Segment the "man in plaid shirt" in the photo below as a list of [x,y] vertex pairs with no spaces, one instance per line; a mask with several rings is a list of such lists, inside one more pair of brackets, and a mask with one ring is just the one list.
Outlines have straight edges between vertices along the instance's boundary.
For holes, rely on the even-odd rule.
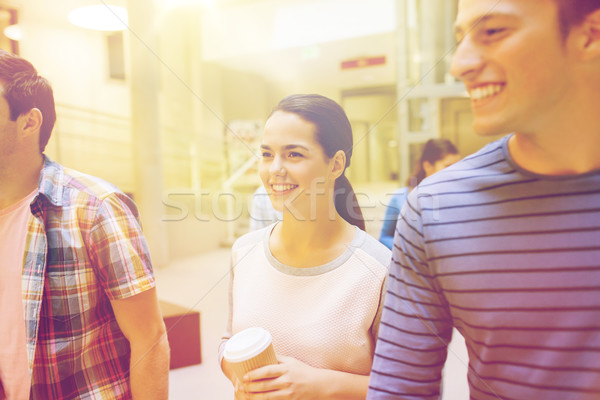
[[49,84],[28,61],[0,50],[0,308],[2,315],[0,326],[0,400],[55,399],[167,399],[169,351],[165,328],[158,305],[152,268],[146,243],[141,231],[138,212],[134,203],[115,187],[99,179],[63,167],[42,155],[56,118],[52,90]]

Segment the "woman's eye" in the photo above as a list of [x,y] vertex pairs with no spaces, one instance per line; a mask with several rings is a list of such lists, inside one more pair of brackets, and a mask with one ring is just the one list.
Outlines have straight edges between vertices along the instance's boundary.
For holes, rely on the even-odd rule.
[[271,153],[266,151],[263,151],[262,153],[262,157],[264,158],[268,158],[271,157]]
[[289,155],[290,158],[304,157],[303,156],[301,153],[295,152],[290,152]]

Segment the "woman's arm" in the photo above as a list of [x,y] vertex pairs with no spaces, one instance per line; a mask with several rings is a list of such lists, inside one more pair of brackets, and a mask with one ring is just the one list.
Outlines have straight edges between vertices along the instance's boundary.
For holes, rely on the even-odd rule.
[[235,253],[232,254],[231,265],[229,276],[228,305],[228,317],[225,331],[222,336],[218,351],[218,358],[222,371],[227,378],[231,381],[234,388],[235,396],[235,400],[245,400],[247,399],[244,394],[240,389],[240,382],[233,370],[229,364],[224,358],[224,353],[225,345],[232,336],[233,298],[233,288],[235,261]]
[[218,355],[221,368],[225,376],[231,381],[235,387],[237,380],[233,371],[225,360],[223,356],[224,356],[224,349],[227,342],[232,336],[232,327],[233,305],[233,291],[234,269],[234,261],[232,256],[231,264],[231,268],[229,274],[228,306],[228,317],[226,325],[225,331],[222,336],[218,351]]
[[224,359],[222,359],[221,364],[221,368],[225,376],[231,381],[234,388],[235,400],[247,400],[247,398],[242,390],[243,388],[239,380],[231,367],[228,362]]
[[315,368],[291,357],[279,356],[280,364],[263,367],[250,372],[243,378],[242,387],[248,400],[269,399],[273,400],[280,399],[310,400],[314,399],[327,400],[343,399],[348,400],[357,399],[365,399],[368,388],[369,376],[353,374],[338,371]]
[[326,386],[325,399],[359,399],[363,400],[366,398],[370,376],[353,374],[339,371],[327,370],[323,371],[331,376],[324,376],[325,378]]

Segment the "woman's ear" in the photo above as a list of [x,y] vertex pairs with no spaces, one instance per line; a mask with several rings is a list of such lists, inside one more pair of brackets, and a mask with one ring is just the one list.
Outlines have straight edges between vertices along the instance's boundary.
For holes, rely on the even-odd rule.
[[344,151],[342,150],[338,150],[335,154],[332,159],[333,163],[332,164],[332,171],[331,171],[334,177],[334,179],[336,179],[343,174],[345,169],[346,163],[346,155]]
[[434,165],[432,164],[428,161],[423,161],[422,165],[425,172],[426,176],[430,176],[431,175],[435,172],[434,169]]
[[20,131],[24,136],[28,136],[34,134],[38,134],[41,127],[43,121],[43,117],[41,112],[38,108],[33,108],[28,111],[22,114],[17,117],[17,125]]
[[572,28],[572,31],[576,36],[577,51],[578,50],[582,61],[600,60],[600,9],[597,9],[586,16],[585,21],[578,26]]

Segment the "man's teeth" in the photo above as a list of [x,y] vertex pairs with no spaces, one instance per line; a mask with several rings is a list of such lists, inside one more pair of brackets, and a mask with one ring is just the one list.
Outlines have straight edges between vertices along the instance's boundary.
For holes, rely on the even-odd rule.
[[298,185],[286,184],[273,184],[272,186],[273,190],[278,191],[285,191],[290,190],[296,187]]
[[470,91],[470,95],[471,99],[476,100],[481,100],[490,97],[499,93],[502,89],[502,85],[494,84],[478,87]]

